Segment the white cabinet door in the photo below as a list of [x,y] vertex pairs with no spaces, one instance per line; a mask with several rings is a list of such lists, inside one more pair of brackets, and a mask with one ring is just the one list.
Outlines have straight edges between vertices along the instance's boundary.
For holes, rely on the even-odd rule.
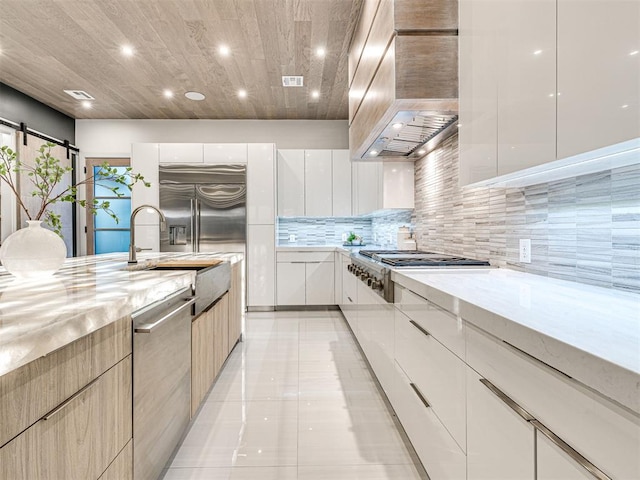
[[305,267],[305,263],[299,262],[294,263],[286,262],[277,262],[277,305],[305,305],[305,286],[306,280]]
[[360,215],[370,213],[380,208],[380,200],[382,195],[380,190],[382,182],[382,162],[353,162],[353,168],[352,172],[354,185],[353,194],[353,199],[354,215]]
[[274,144],[248,144],[248,151],[247,182],[247,224],[252,224],[273,225],[275,221],[275,167]]
[[532,426],[524,420],[483,384],[479,375],[472,368],[467,368],[467,480],[534,480],[535,455],[534,444],[535,432]]
[[159,159],[160,163],[203,163],[203,144],[199,143],[159,143]]
[[497,143],[498,137],[497,124],[497,86],[498,64],[496,33],[502,26],[502,17],[500,9],[505,2],[494,0],[459,0],[459,110],[460,114],[459,131],[459,177],[460,185],[465,185],[497,176]]
[[275,231],[273,225],[248,225],[247,230],[247,307],[262,306],[275,306]]
[[632,0],[558,0],[558,124],[558,159],[635,138],[640,137],[640,30],[640,2]]
[[310,262],[306,264],[306,305],[335,305],[334,294],[334,262]]
[[382,204],[378,208],[389,209],[410,209],[414,208],[414,174],[415,166],[414,162],[390,162],[383,164],[383,177],[382,182],[383,186],[382,197]]
[[305,215],[305,171],[304,150],[278,150],[277,179],[278,216],[283,216],[288,217]]
[[304,182],[305,198],[305,216],[332,216],[332,161],[331,150],[305,150],[304,172],[305,178]]
[[537,466],[537,480],[593,480],[594,477],[587,472],[583,467],[579,465],[564,452],[556,446],[544,435],[538,431],[537,434],[537,454],[536,458]]
[[340,308],[353,332],[356,333],[357,329],[357,324],[356,309],[357,305],[356,286],[356,280],[354,275],[349,272],[347,268],[351,262],[347,257],[343,257],[341,263],[342,287],[342,298],[339,302]]
[[[147,188],[142,185],[136,185],[131,192],[131,206],[132,210],[143,204],[147,204],[159,206],[159,144],[155,143],[132,143],[131,166],[135,172],[142,174],[147,182],[151,183],[151,186]],[[149,212],[142,210],[136,218],[136,225],[159,225],[159,218],[156,212]],[[159,246],[159,232],[156,227],[157,242]],[[140,243],[138,246],[143,247]]]
[[511,0],[501,3],[500,17],[493,20],[499,22],[500,28],[497,32],[497,45],[500,50],[500,73],[498,77],[498,99],[497,128],[498,132],[497,175],[503,175],[555,160],[556,148],[556,0]]
[[247,144],[237,143],[223,143],[221,144],[204,144],[203,151],[203,155],[204,163],[213,164],[246,164],[247,162],[248,151]]
[[337,217],[352,216],[352,168],[349,154],[349,150],[332,150],[332,177],[333,193],[332,216]]

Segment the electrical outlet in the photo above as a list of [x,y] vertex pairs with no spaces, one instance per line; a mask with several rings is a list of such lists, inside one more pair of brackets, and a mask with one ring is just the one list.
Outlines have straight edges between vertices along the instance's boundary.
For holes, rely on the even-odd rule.
[[342,233],[341,237],[342,241],[342,242],[346,242],[348,237],[347,233]]
[[519,244],[519,261],[523,263],[531,263],[531,239],[520,239]]
[[289,242],[295,242],[296,240],[296,235],[294,234],[290,234],[289,237]]

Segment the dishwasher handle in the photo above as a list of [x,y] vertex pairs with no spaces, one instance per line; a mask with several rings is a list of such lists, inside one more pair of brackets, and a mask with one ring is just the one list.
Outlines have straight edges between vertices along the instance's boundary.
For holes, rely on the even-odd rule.
[[169,320],[174,317],[187,308],[192,306],[196,301],[197,297],[196,296],[185,299],[184,303],[183,303],[169,313],[163,316],[155,322],[151,323],[143,324],[139,326],[134,328],[134,333],[153,333],[153,330],[160,326],[163,323]]

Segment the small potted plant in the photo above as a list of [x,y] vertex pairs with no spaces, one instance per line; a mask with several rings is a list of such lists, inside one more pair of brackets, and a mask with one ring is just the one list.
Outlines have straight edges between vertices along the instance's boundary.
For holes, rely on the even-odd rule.
[[[28,227],[20,230],[7,237],[0,247],[0,260],[8,271],[18,277],[32,277],[52,274],[61,267],[66,256],[66,247],[61,237],[62,224],[60,215],[53,212],[50,207],[59,202],[69,202],[79,205],[95,215],[101,209],[118,222],[118,217],[111,208],[109,201],[94,199],[92,203],[77,198],[78,187],[93,182],[111,190],[118,197],[124,196],[120,188],[132,189],[133,185],[140,183],[150,187],[142,175],[134,173],[129,166],[124,173],[104,162],[96,173],[73,185],[61,185],[64,176],[73,169],[69,166],[65,166],[50,153],[55,144],[47,143],[42,145],[38,151],[38,156],[31,162],[22,162],[13,150],[6,146],[0,147],[0,180],[6,183],[15,196],[18,207],[26,215]],[[16,180],[18,176],[28,179],[32,189],[28,194],[37,199],[36,208],[29,209],[21,197]],[[42,223],[50,227],[53,231],[42,228]]]
[[357,235],[353,232],[350,232],[349,236],[347,238],[347,245],[362,245],[362,237]]

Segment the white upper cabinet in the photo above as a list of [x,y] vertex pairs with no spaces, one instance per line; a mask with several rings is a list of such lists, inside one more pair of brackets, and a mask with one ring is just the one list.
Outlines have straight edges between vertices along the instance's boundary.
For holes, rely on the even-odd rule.
[[640,2],[636,0],[558,0],[558,120],[558,157],[561,158],[640,137]]
[[381,162],[354,162],[352,171],[353,181],[353,211],[354,215],[360,215],[370,213],[380,208],[380,196],[382,174],[381,173],[383,167]]
[[332,150],[332,195],[333,205],[332,203],[333,216],[339,217],[352,216],[352,201],[351,197],[352,185],[352,172],[351,163],[348,150]]
[[331,150],[305,150],[305,159],[304,163],[305,175],[305,216],[332,216],[332,159]]
[[203,149],[203,155],[204,163],[215,164],[246,164],[247,162],[248,149],[247,144],[221,143],[223,144],[204,144]]
[[354,162],[352,171],[353,193],[353,209],[355,215],[361,215],[384,209],[414,209],[414,162]]
[[381,208],[386,209],[410,209],[414,207],[414,178],[415,164],[412,162],[390,162],[383,164],[382,199]]
[[556,154],[556,0],[511,0],[500,3],[500,15],[495,17],[500,62],[497,93],[497,175],[503,175],[555,160]]
[[203,144],[199,143],[161,143],[159,146],[159,163],[203,163]]
[[459,138],[460,184],[465,185],[497,176],[497,79],[498,71],[497,30],[503,24],[496,0],[459,0]]
[[305,212],[305,173],[304,150],[278,150],[278,168],[277,172],[278,184],[277,199],[278,197],[278,216],[292,217],[293,216],[304,216]]
[[252,224],[273,225],[275,222],[275,148],[274,144],[248,144],[247,190],[247,223]]

